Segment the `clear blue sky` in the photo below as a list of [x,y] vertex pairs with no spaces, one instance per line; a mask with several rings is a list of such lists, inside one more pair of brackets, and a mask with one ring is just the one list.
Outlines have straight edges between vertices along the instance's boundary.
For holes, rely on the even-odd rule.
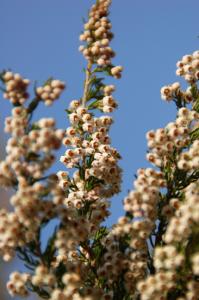
[[[119,108],[115,115],[115,121],[111,133],[113,145],[118,148],[123,158],[121,165],[124,170],[123,182],[123,192],[113,199],[112,210],[113,214],[108,224],[114,223],[122,213],[122,207],[121,203],[128,190],[132,188],[133,178],[137,168],[148,165],[145,160],[146,145],[145,134],[150,129],[161,127],[175,117],[175,107],[164,102],[160,98],[160,88],[164,85],[180,79],[175,76],[175,62],[184,55],[192,52],[199,47],[199,31],[198,22],[199,0],[150,0],[113,0],[110,17],[112,21],[115,38],[112,45],[117,54],[114,63],[124,65],[123,78],[119,81],[115,81],[117,88],[116,97],[119,103]],[[79,43],[79,34],[82,29],[82,18],[86,16],[89,8],[94,1],[88,0],[27,0],[0,0],[0,21],[1,35],[0,58],[0,69],[9,68],[33,80],[37,79],[40,83],[50,76],[66,81],[68,87],[61,100],[58,100],[49,110],[42,106],[36,117],[51,116],[56,118],[59,127],[66,128],[68,124],[64,110],[72,99],[78,98],[82,95],[83,77],[82,69],[85,64],[84,60],[78,51]],[[2,98],[0,114],[1,129],[4,117],[9,114],[10,104]],[[58,163],[54,168],[58,170],[62,166]]]

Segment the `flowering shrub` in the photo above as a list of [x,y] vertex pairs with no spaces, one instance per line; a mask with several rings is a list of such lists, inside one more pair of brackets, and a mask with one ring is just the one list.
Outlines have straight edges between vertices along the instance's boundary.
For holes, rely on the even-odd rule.
[[[176,120],[159,129],[147,133],[148,148],[147,159],[154,167],[138,170],[133,189],[124,200],[125,213],[111,229],[101,224],[109,215],[110,198],[120,192],[121,172],[118,162],[121,157],[117,150],[111,146],[109,131],[114,119],[108,114],[118,107],[113,94],[115,86],[106,84],[104,79],[100,75],[113,77],[117,79],[121,77],[122,67],[113,65],[112,59],[116,54],[109,45],[113,36],[108,15],[110,0],[98,0],[92,7],[80,38],[83,43],[79,48],[87,61],[83,96],[79,99],[72,100],[67,110],[70,126],[65,130],[56,128],[55,119],[45,118],[32,122],[32,116],[42,101],[46,105],[52,105],[60,96],[65,87],[63,82],[50,78],[40,87],[34,88],[35,98],[29,101],[28,89],[30,84],[29,80],[9,71],[3,71],[0,76],[3,85],[4,98],[9,100],[13,106],[11,116],[5,120],[5,131],[11,135],[7,143],[5,160],[0,162],[0,186],[14,190],[10,202],[13,208],[10,212],[2,208],[0,212],[0,254],[5,261],[9,261],[16,255],[23,261],[28,273],[13,272],[7,284],[8,291],[13,296],[27,296],[32,292],[38,294],[41,299],[60,300],[97,299],[131,300],[198,299],[199,285],[199,104],[198,82],[199,78],[199,51],[184,56],[177,64],[176,74],[183,77],[189,86],[184,92],[178,81],[161,89],[162,98],[167,101],[173,101],[177,108]],[[63,143],[66,149],[60,159],[64,168],[56,174],[49,174],[49,170],[55,159],[55,152]],[[58,223],[44,250],[41,246],[42,242],[41,235],[44,228],[55,218]]]

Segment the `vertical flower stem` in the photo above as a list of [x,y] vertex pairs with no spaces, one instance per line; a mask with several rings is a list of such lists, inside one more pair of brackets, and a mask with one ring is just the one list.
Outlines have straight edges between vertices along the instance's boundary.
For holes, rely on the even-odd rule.
[[82,106],[84,107],[86,106],[87,96],[89,89],[90,80],[91,72],[92,65],[91,61],[89,61],[87,66],[86,73],[86,77],[84,85],[84,91],[82,101]]

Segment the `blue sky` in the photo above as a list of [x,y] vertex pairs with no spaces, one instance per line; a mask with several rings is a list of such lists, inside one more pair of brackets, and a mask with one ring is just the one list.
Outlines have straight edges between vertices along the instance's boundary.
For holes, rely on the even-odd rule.
[[[112,225],[122,213],[122,199],[132,187],[133,178],[137,168],[147,166],[145,158],[146,146],[145,134],[149,130],[164,126],[171,120],[175,118],[175,107],[166,103],[160,99],[160,88],[164,85],[180,79],[175,76],[175,64],[182,56],[198,49],[199,41],[198,15],[199,7],[199,0],[153,0],[149,1],[145,0],[113,0],[110,17],[112,21],[115,38],[112,45],[117,54],[114,63],[124,65],[123,77],[120,81],[112,80],[118,86],[115,96],[119,103],[119,108],[115,114],[115,123],[111,131],[112,143],[120,152],[123,158],[121,165],[124,171],[122,193],[113,199],[112,210],[113,214],[108,223]],[[81,69],[85,66],[85,62],[78,50],[79,44],[79,34],[82,29],[82,18],[86,17],[88,9],[94,1],[88,0],[33,0],[0,0],[0,19],[1,35],[0,58],[0,69],[10,68],[33,81],[36,79],[41,83],[50,76],[63,80],[67,82],[67,89],[61,100],[59,100],[49,109],[41,105],[36,117],[51,116],[56,117],[58,127],[66,128],[68,124],[64,110],[72,99],[79,98],[82,94],[83,81],[84,75]],[[9,113],[10,105],[8,101],[1,99],[0,122],[3,129],[3,120]],[[61,165],[57,162],[55,169],[59,169]]]

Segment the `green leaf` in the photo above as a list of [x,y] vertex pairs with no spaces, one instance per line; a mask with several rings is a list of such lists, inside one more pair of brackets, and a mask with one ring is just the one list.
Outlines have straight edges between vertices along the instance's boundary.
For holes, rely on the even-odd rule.
[[111,71],[111,70],[113,67],[113,65],[109,65],[105,67],[98,67],[93,70],[93,73],[103,72],[107,75],[112,76]]
[[80,178],[81,180],[85,180],[85,169],[83,167],[79,166],[79,172]]
[[17,250],[17,256],[23,261],[27,268],[28,267],[30,269],[34,268],[39,265],[39,260],[35,258],[34,259],[34,254],[29,251],[31,250],[26,247],[17,247],[16,252]]
[[50,84],[53,79],[53,77],[49,77],[44,83],[43,86]]
[[99,261],[101,257],[104,252],[104,247],[100,244],[96,245],[93,249],[93,253],[96,261]]
[[40,296],[41,298],[45,299],[49,299],[50,297],[49,291],[48,293],[46,290],[45,290],[37,286],[35,286],[31,283],[29,283],[28,290],[32,292],[34,292]]
[[64,283],[63,285],[62,279],[63,275],[67,272],[67,270],[65,265],[62,261],[55,270],[55,275],[58,281],[58,287],[62,289],[63,287],[64,289]]
[[96,233],[94,239],[94,243],[95,243],[100,240],[107,235],[109,231],[108,230],[105,226],[102,226]]
[[96,178],[97,177],[91,176],[90,176],[86,182],[85,185],[85,187],[87,191],[91,191],[94,187],[100,184],[104,184],[104,180]]
[[3,79],[5,72],[6,74],[6,70],[4,70],[0,72],[0,79],[4,84],[4,77]]
[[40,127],[35,123],[34,122],[30,128],[30,131],[35,130],[40,130]]
[[127,248],[129,247],[129,243],[131,239],[131,238],[127,233],[125,236],[120,238],[119,247],[121,252],[124,253]]
[[33,99],[29,105],[27,109],[27,112],[30,114],[36,109],[38,105],[41,100],[40,99],[36,97],[36,98]]
[[199,139],[199,128],[196,128],[195,130],[190,133],[190,137],[192,141]]
[[197,85],[192,85],[191,89],[192,97],[193,95],[194,99],[199,100],[198,95],[199,97],[198,93],[198,89]]
[[100,99],[102,98],[104,94],[103,93],[103,89],[104,85],[103,82],[104,78],[98,78],[94,75],[90,80],[89,85],[89,89],[87,95],[87,101],[88,101],[92,99]]
[[56,227],[53,234],[49,239],[45,250],[43,254],[43,257],[45,261],[46,261],[49,266],[50,266],[51,263],[56,252],[55,243],[56,235],[57,231],[57,227]]
[[97,108],[99,103],[99,100],[97,100],[93,101],[90,105],[89,103],[88,110]]
[[34,152],[29,152],[26,157],[26,160],[30,162],[31,161],[37,161],[39,159],[40,155]]
[[72,113],[69,109],[65,109],[65,111],[68,113],[66,114],[71,114]]
[[98,265],[99,265],[101,258],[105,252],[106,250],[104,246],[102,245],[101,240],[109,233],[108,229],[104,226],[97,231],[94,237],[92,247],[93,256],[95,257],[96,263]]
[[84,206],[82,208],[78,209],[78,214],[79,216],[83,216],[87,215],[88,211],[89,212],[92,202],[90,201],[84,201]]
[[194,110],[199,113],[199,96],[193,106],[193,110]]
[[86,161],[86,166],[87,168],[91,168],[92,163],[94,159],[94,156],[92,155],[88,157]]

